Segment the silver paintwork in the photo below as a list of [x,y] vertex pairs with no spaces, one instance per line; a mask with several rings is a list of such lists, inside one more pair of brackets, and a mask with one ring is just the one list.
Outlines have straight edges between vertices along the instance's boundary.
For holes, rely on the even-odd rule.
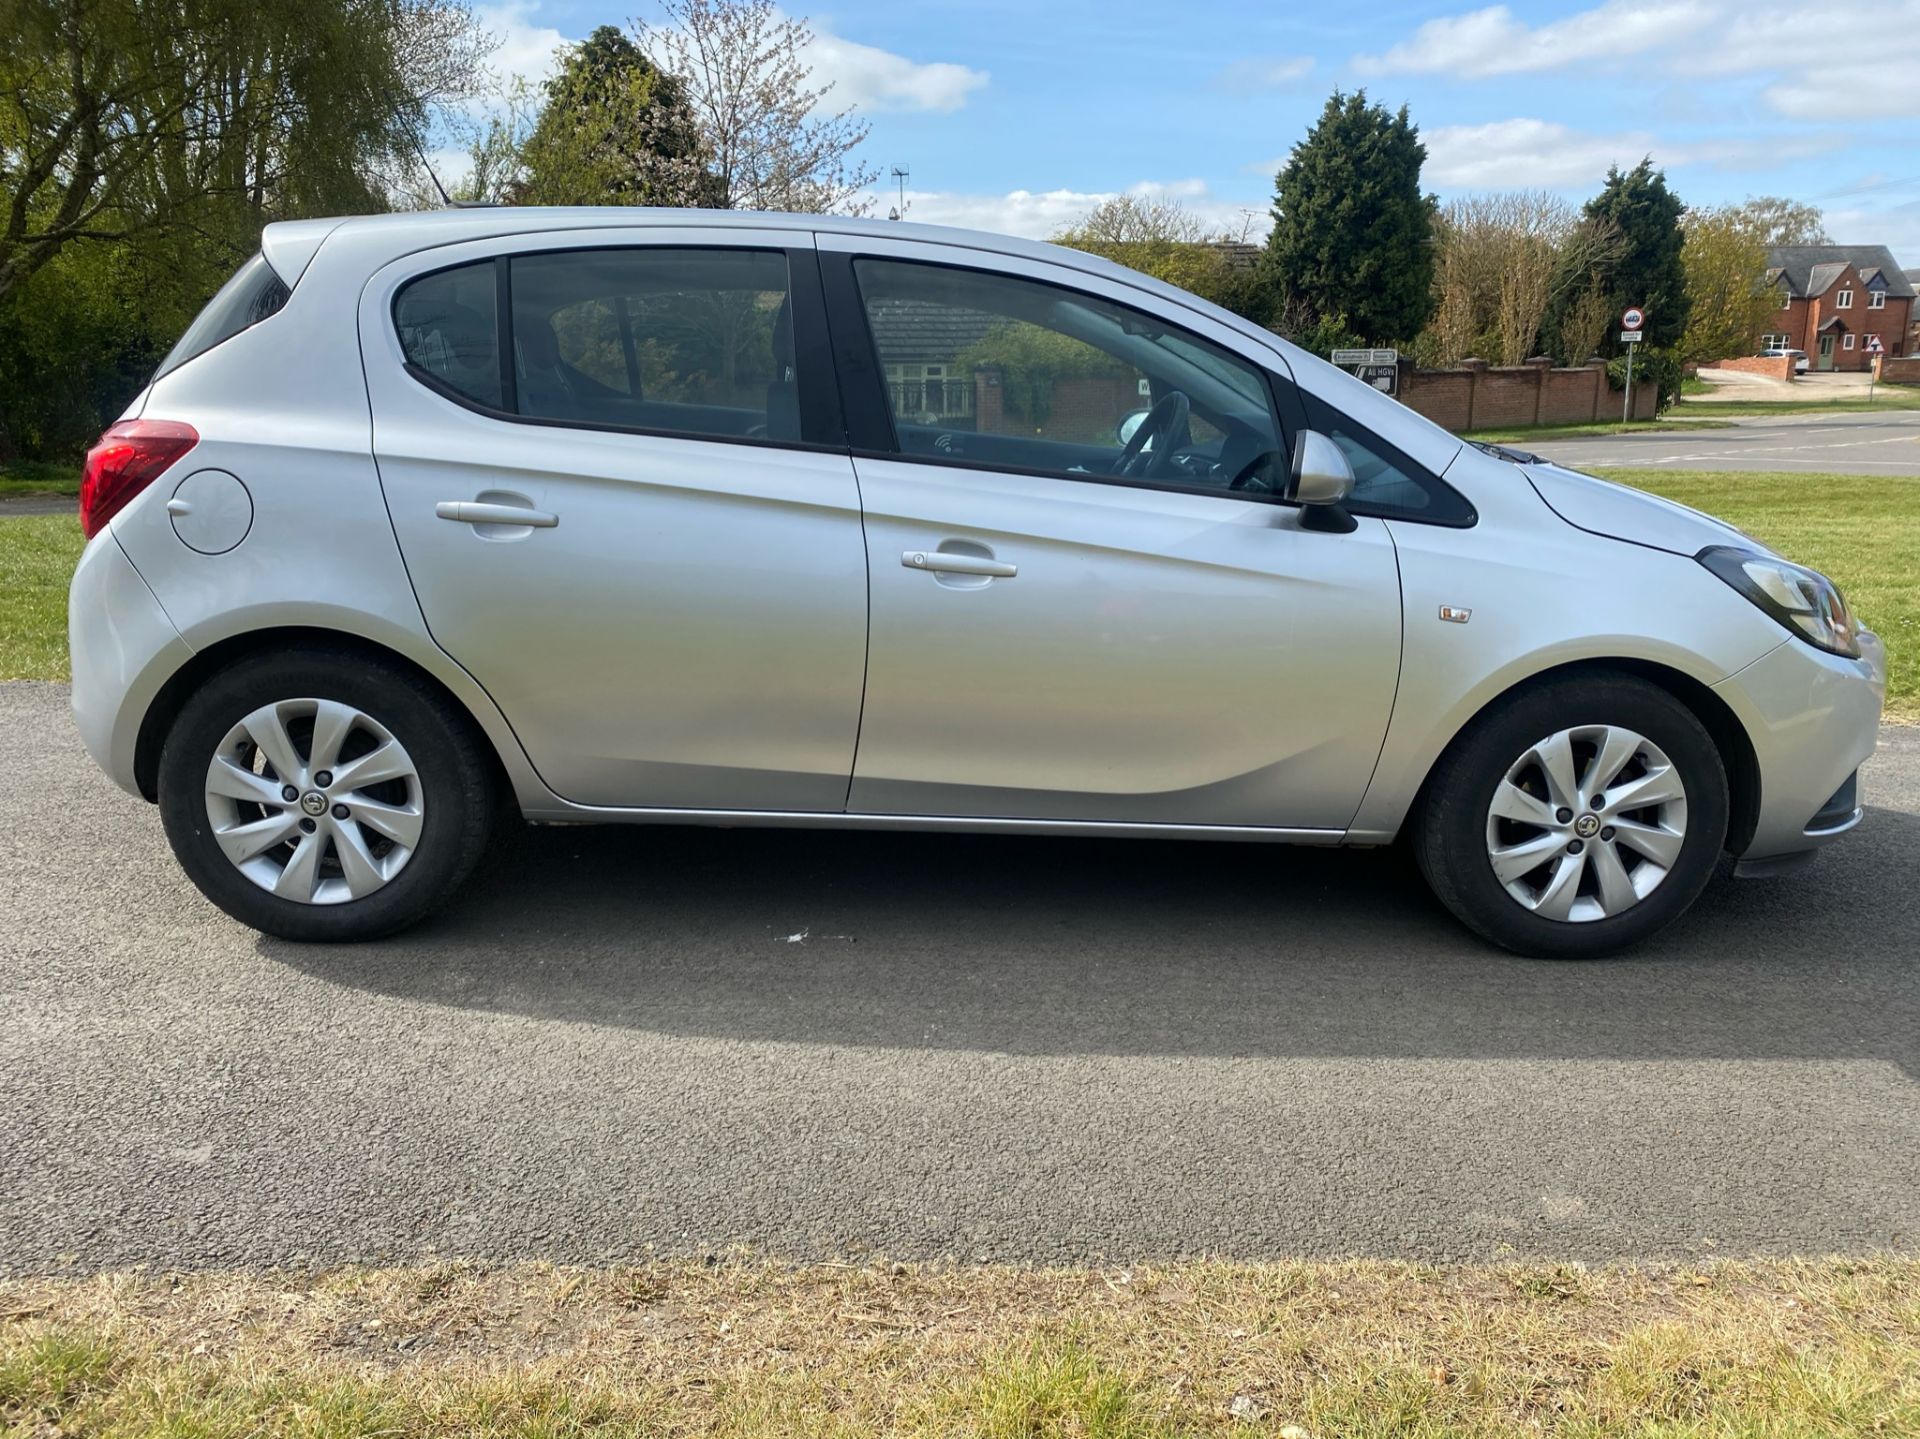
[[[326,699],[297,698],[266,705],[245,716],[226,734],[208,767],[204,799],[212,834],[227,859],[253,883],[283,899],[306,904],[335,904],[368,897],[396,877],[415,853],[424,823],[424,797],[414,761],[401,742],[376,720],[347,705]],[[303,745],[289,727],[297,726],[307,735]]]
[[1291,498],[1303,505],[1340,505],[1350,497],[1355,481],[1351,465],[1344,452],[1327,436],[1312,430],[1301,430],[1297,436],[1292,466],[1293,482]]
[[[167,374],[127,412],[190,421],[203,437],[185,464],[239,476],[255,510],[244,540],[221,554],[196,553],[176,532],[165,478],[133,501],[87,549],[72,586],[73,705],[89,750],[120,784],[134,789],[136,737],[157,692],[197,651],[292,626],[355,637],[417,663],[471,713],[498,754],[523,811],[535,819],[972,828],[1384,843],[1395,836],[1428,770],[1460,728],[1518,682],[1572,661],[1625,659],[1662,666],[1718,694],[1752,740],[1763,800],[1749,859],[1812,848],[1809,819],[1872,748],[1885,680],[1884,650],[1868,635],[1860,660],[1841,660],[1794,639],[1689,557],[1716,522],[1600,482],[1529,471],[1475,451],[1385,395],[1207,302],[1091,256],[1028,242],[921,226],[809,216],[503,208],[269,226],[264,250],[295,290],[281,314]],[[1159,313],[1317,396],[1450,481],[1479,513],[1466,530],[1364,518],[1350,535],[1304,529],[1299,510],[1221,494],[1176,493],[803,450],[517,425],[462,410],[404,375],[387,310],[395,287],[426,269],[516,249],[653,243],[767,245],[963,263],[1064,284]]]
[[1592,725],[1558,731],[1532,745],[1512,763],[1490,802],[1486,827],[1487,857],[1496,877],[1519,905],[1546,919],[1587,923],[1615,916],[1637,905],[1658,887],[1679,857],[1687,830],[1686,792],[1681,776],[1664,752],[1641,735],[1622,726]]

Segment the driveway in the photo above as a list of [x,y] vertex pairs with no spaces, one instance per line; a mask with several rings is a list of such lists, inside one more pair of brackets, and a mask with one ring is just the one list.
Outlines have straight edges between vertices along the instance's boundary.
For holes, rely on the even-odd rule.
[[1751,418],[1734,421],[1728,429],[1643,431],[1611,436],[1531,442],[1520,439],[1515,445],[1576,468],[1636,467],[1733,471],[1796,471],[1920,477],[1920,410],[1844,415],[1819,415]]
[[1890,728],[1866,778],[1867,826],[1797,880],[1719,884],[1683,925],[1635,958],[1591,964],[1526,963],[1485,949],[1440,914],[1399,856],[1249,846],[726,831],[544,829],[441,921],[381,946],[318,949],[262,940],[206,907],[174,870],[152,809],[115,791],[82,755],[59,686],[4,685],[0,698],[0,1271],[398,1261],[443,1255],[597,1261],[745,1243],[784,1257],[861,1253],[1049,1262],[1200,1254],[1607,1258],[1851,1250],[1920,1242],[1920,731]]

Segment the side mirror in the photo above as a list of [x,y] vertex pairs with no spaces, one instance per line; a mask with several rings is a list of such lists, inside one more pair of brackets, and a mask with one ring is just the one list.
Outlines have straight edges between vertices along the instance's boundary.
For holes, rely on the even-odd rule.
[[1355,483],[1354,473],[1344,451],[1328,436],[1318,431],[1302,430],[1297,434],[1294,447],[1291,484],[1288,497],[1303,506],[1302,521],[1308,528],[1350,533],[1358,524],[1341,507],[1350,495]]
[[1118,444],[1124,447],[1131,439],[1151,411],[1143,408],[1130,412],[1121,419],[1116,428],[1115,437]]

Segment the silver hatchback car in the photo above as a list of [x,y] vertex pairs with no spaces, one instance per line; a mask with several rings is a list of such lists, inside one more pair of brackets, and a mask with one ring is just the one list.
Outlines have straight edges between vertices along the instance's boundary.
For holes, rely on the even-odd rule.
[[409,925],[456,891],[503,812],[536,821],[851,827],[1381,845],[1406,837],[1442,903],[1486,938],[1530,955],[1593,956],[1645,938],[1685,911],[1728,851],[1748,874],[1785,870],[1861,819],[1855,772],[1875,746],[1885,656],[1829,581],[1699,513],[1513,453],[1477,449],[1288,343],[1184,292],[1080,253],[995,236],[839,218],[674,211],[497,209],[277,224],[88,457],[81,508],[89,543],[72,585],[73,705],[89,752],[126,789],[154,801],[182,867],[212,901],[249,926],[295,940],[364,940]]

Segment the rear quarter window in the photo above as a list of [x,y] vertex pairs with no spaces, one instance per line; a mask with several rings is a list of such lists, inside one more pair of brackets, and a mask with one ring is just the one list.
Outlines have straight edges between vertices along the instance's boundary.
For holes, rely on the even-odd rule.
[[498,331],[498,283],[495,262],[490,259],[429,274],[407,283],[394,298],[394,317],[400,343],[409,366],[420,376],[457,397],[494,410],[504,409]]
[[155,372],[155,380],[279,312],[290,297],[290,289],[271,268],[263,254],[256,254],[241,266],[194,320]]

